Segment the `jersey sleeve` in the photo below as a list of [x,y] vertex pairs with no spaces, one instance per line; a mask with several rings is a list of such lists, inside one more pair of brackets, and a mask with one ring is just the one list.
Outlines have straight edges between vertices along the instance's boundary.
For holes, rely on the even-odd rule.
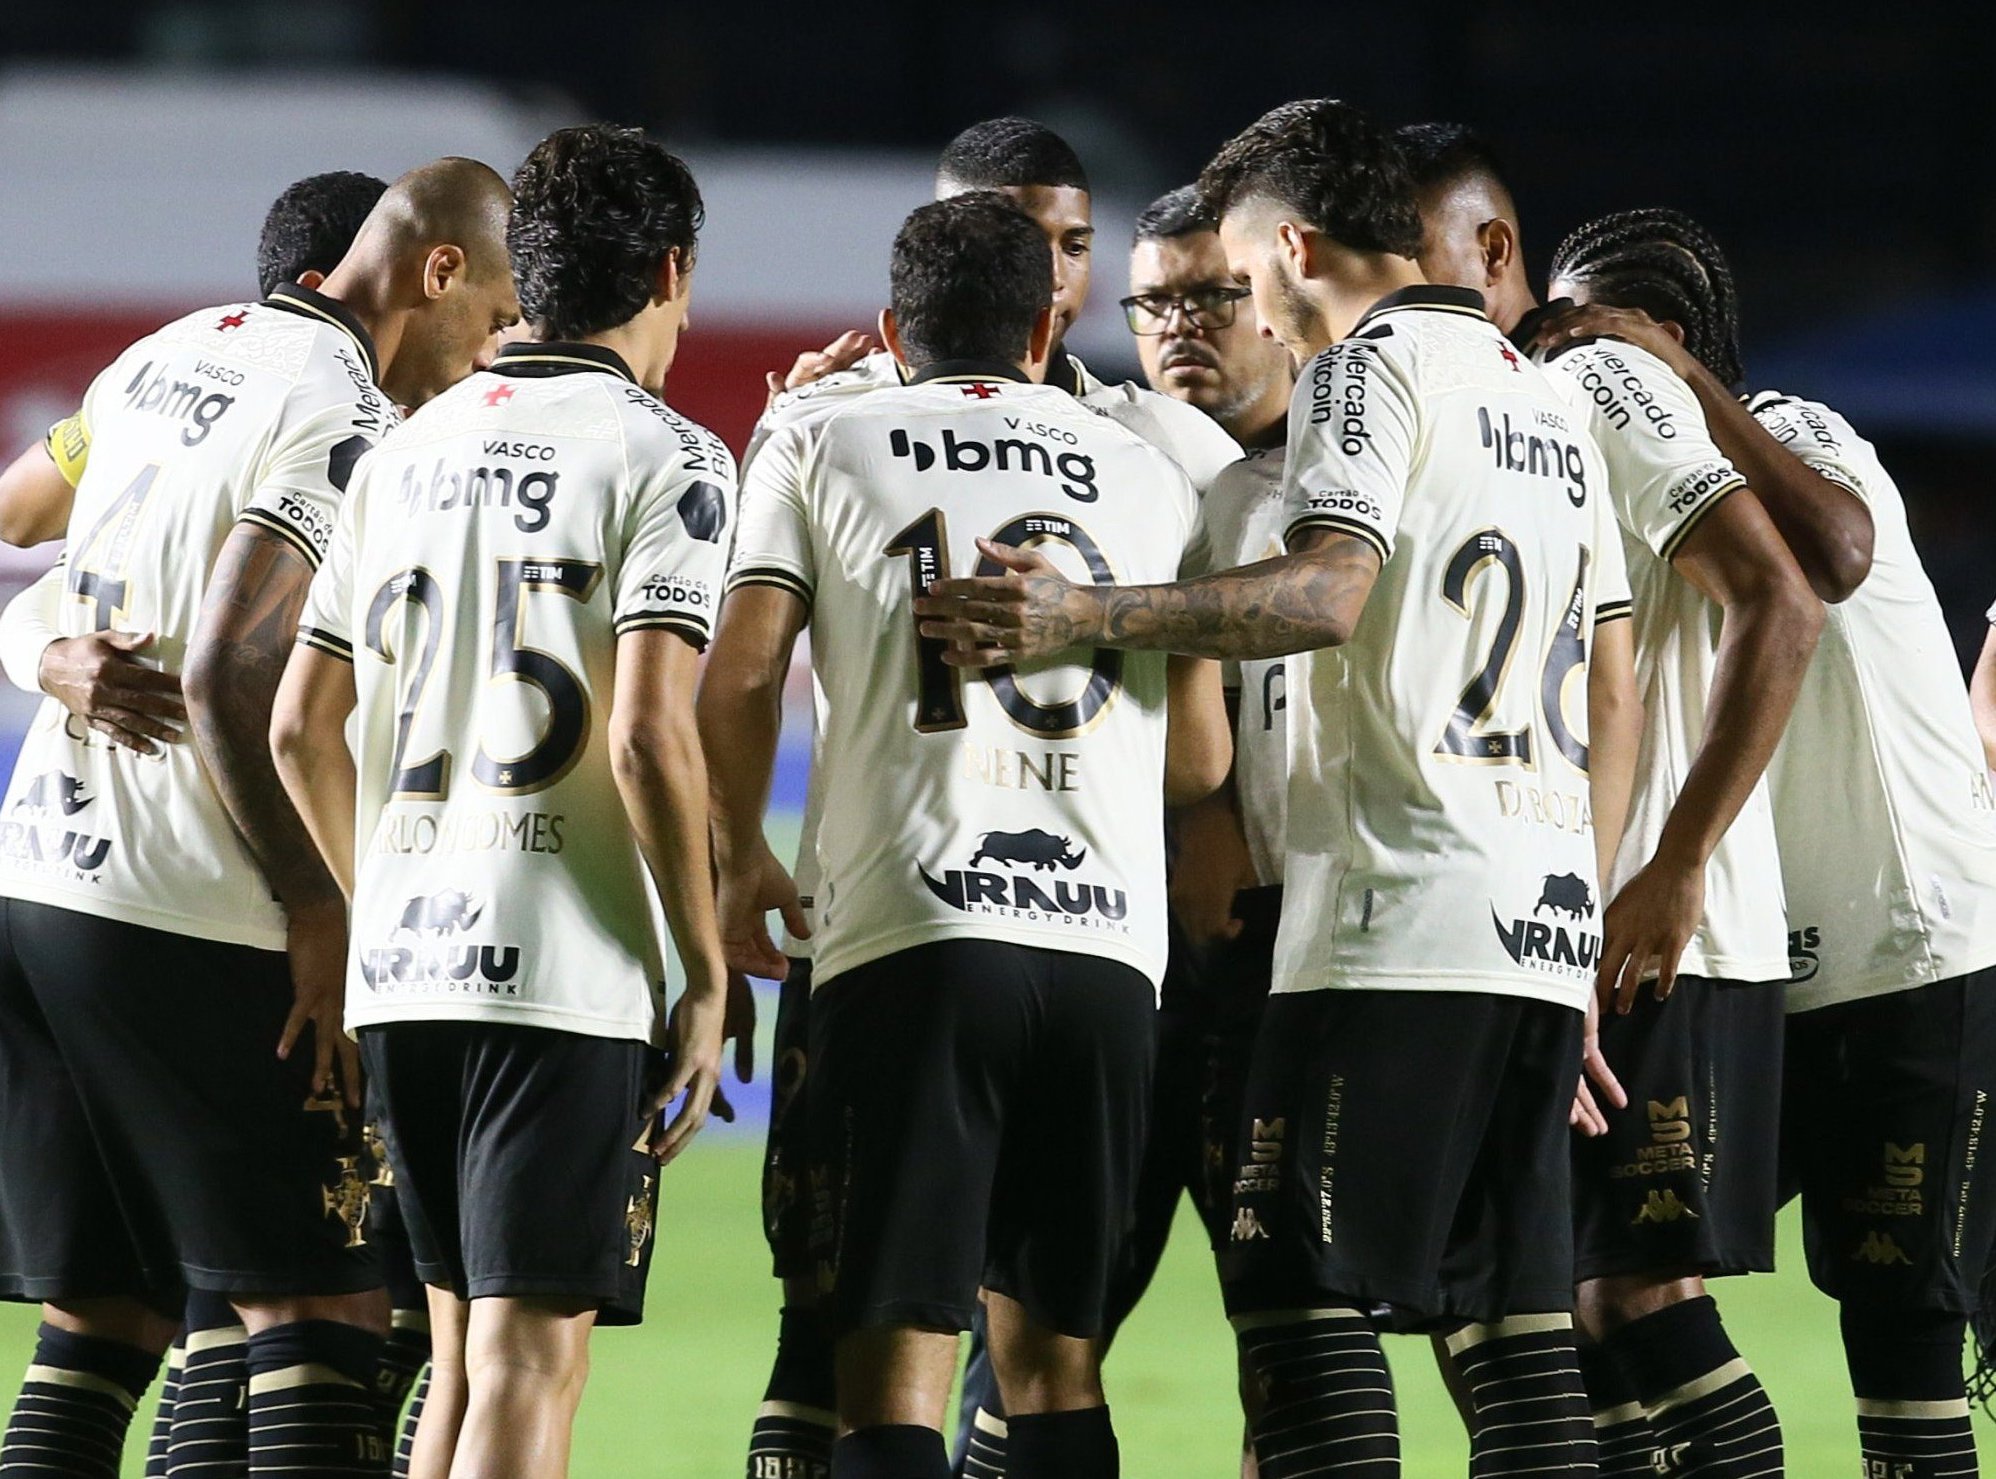
[[1611,621],[1630,619],[1633,614],[1633,603],[1621,530],[1611,505],[1606,498],[1596,498],[1595,502],[1595,530],[1593,544],[1596,575],[1594,624],[1598,627]]
[[296,634],[298,643],[348,662],[353,662],[355,637],[354,598],[357,539],[357,504],[349,499],[340,510],[325,557],[313,577]]
[[73,488],[79,484],[87,463],[90,442],[89,423],[82,409],[52,425],[43,441],[46,452],[67,483]]
[[15,595],[0,614],[0,665],[17,688],[39,695],[41,691],[39,674],[41,659],[49,644],[62,636],[59,626],[60,599],[67,573],[65,562],[60,561]]
[[733,458],[710,436],[703,465],[689,468],[673,439],[670,458],[638,489],[631,508],[622,559],[613,596],[612,622],[617,636],[643,630],[669,630],[702,652],[711,638],[722,589],[730,538],[736,533],[737,476]]
[[1645,350],[1615,341],[1600,340],[1558,354],[1545,367],[1572,403],[1590,412],[1590,429],[1607,464],[1610,494],[1623,527],[1661,558],[1669,561],[1697,526],[1724,497],[1746,484],[1744,478],[1714,443],[1694,393],[1673,371]]
[[1799,460],[1825,478],[1840,485],[1869,506],[1874,501],[1865,470],[1867,445],[1840,415],[1819,404],[1783,396],[1755,401],[1752,412],[1763,427]]
[[267,529],[288,541],[316,571],[329,547],[340,503],[358,462],[374,443],[359,427],[379,425],[378,412],[363,409],[350,392],[342,394],[296,386],[238,518]]
[[731,590],[747,585],[765,585],[787,590],[809,605],[815,588],[815,568],[802,478],[805,438],[804,428],[790,425],[773,433],[761,448],[744,481],[741,496],[741,520],[726,587]]
[[1158,432],[1154,443],[1183,470],[1199,497],[1204,498],[1222,472],[1240,458],[1243,450],[1235,440],[1206,413],[1176,399],[1153,392],[1144,393]]
[[1384,561],[1391,556],[1417,437],[1418,408],[1407,374],[1372,341],[1349,339],[1332,346],[1312,360],[1297,384],[1290,406],[1284,488],[1284,541],[1291,545],[1307,530],[1324,529],[1366,541]]

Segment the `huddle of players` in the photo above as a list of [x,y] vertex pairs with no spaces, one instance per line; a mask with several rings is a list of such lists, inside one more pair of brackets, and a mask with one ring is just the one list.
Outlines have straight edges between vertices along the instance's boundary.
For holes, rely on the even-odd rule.
[[[1472,1433],[1472,1472],[1779,1473],[1779,1425],[1700,1281],[1769,1265],[1777,1196],[1801,1189],[1814,1278],[1840,1301],[1867,1465],[1880,1474],[1974,1473],[1958,1357],[1992,1223],[1980,1143],[1996,830],[1963,690],[1889,477],[1833,412],[1782,396],[1741,401],[1730,277],[1704,233],[1662,211],[1596,222],[1561,247],[1549,313],[1530,302],[1502,180],[1460,130],[1387,132],[1341,103],[1276,108],[1149,221],[1128,313],[1163,395],[1097,383],[1058,344],[1085,291],[1086,183],[1066,146],[1017,119],[969,130],[895,241],[883,356],[836,344],[764,419],[737,502],[728,453],[657,400],[686,310],[701,206],[683,165],[628,130],[562,130],[504,185],[463,160],[398,180],[323,283],[193,315],[127,350],[86,397],[67,564],[0,625],[9,672],[51,692],[9,791],[0,867],[0,1291],[47,1309],[0,1467],[113,1474],[128,1418],[189,1304],[183,1395],[205,1350],[190,1290],[239,1313],[247,1377],[236,1472],[379,1473],[387,1462],[381,1277],[366,1248],[355,1029],[436,1346],[410,1473],[562,1473],[591,1325],[638,1316],[658,1177],[716,1100],[730,965],[788,976],[768,1193],[788,1308],[751,1474],[939,1475],[955,1339],[982,1309],[997,1388],[966,1469],[1037,1477],[1115,1473],[1100,1351],[1146,1274],[1133,1217],[1192,1184],[1215,1232],[1261,1473],[1398,1472],[1380,1329],[1433,1330]],[[809,854],[796,887],[762,840],[783,670],[808,626],[818,693]],[[1170,970],[1160,797],[1180,805]],[[688,967],[681,1000],[663,1010],[661,922]],[[1248,312],[1302,369],[1282,428],[1284,368]],[[517,313],[531,336],[492,355],[487,340]]]

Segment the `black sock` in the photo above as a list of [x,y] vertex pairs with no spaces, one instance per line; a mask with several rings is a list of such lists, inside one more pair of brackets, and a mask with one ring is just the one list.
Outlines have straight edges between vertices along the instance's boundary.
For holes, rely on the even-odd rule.
[[52,1472],[70,1479],[118,1479],[126,1434],[135,1408],[159,1366],[159,1356],[122,1342],[65,1331],[45,1323],[39,1327],[37,1345],[0,1448],[0,1476],[34,1479]]
[[1345,1308],[1237,1318],[1234,1322],[1241,1351],[1264,1397],[1261,1411],[1252,1428],[1260,1479],[1287,1479],[1335,1468],[1339,1479],[1397,1479],[1400,1472],[1398,1429],[1390,1376],[1377,1333],[1359,1310]]
[[1707,1295],[1673,1304],[1609,1333],[1602,1345],[1635,1386],[1649,1416],[1664,1472],[1721,1479],[1744,1479],[1783,1472],[1782,1437],[1778,1418],[1762,1386],[1726,1336],[1715,1302]]
[[392,1479],[409,1479],[415,1438],[429,1390],[432,1368],[427,1362],[422,1369],[399,1430],[395,1445],[391,1469]]
[[881,1425],[856,1430],[838,1439],[833,1448],[831,1479],[946,1479],[950,1472],[947,1451],[941,1431],[917,1425]]
[[1107,1405],[1080,1410],[1016,1416],[1007,1420],[1008,1437],[1007,1452],[1008,1473],[1016,1479],[1118,1479],[1120,1471],[1118,1446]]
[[381,1476],[388,1471],[388,1450],[381,1437],[371,1386],[384,1343],[381,1337],[357,1326],[329,1320],[306,1320],[270,1327],[251,1336],[248,1343],[248,1421],[252,1475],[305,1473],[315,1479],[337,1476]]
[[1655,1462],[1656,1441],[1639,1395],[1619,1366],[1597,1344],[1583,1339],[1578,1345],[1579,1367],[1593,1416],[1601,1479],[1649,1479],[1657,1473]]
[[373,1393],[385,1451],[396,1451],[405,1407],[419,1375],[428,1362],[432,1344],[427,1309],[396,1306],[392,1313],[390,1329],[374,1374]]
[[1868,1311],[1845,1307],[1841,1311],[1842,1334],[1857,1407],[1857,1421],[1865,1472],[1900,1479],[1971,1479],[1979,1472],[1962,1367],[1967,1318],[1936,1311],[1904,1312]]
[[956,1474],[961,1479],[1004,1479],[1007,1469],[1009,1425],[1006,1419],[980,1405],[974,1407],[964,1429],[966,1436],[957,1460]]
[[752,1432],[747,1464],[748,1479],[828,1479],[837,1426],[832,1343],[815,1310],[785,1307],[780,1318],[777,1354]]
[[185,1358],[184,1331],[175,1340],[167,1353],[159,1399],[149,1437],[143,1479],[166,1479],[173,1414]]
[[223,1295],[199,1290],[191,1292],[186,1307],[186,1327],[182,1337],[186,1352],[169,1441],[169,1473],[183,1468],[206,1479],[244,1479],[248,1472],[246,1331],[236,1310]]
[[1468,1389],[1472,1408],[1470,1479],[1495,1479],[1499,1476],[1594,1471],[1597,1461],[1594,1427],[1580,1373],[1570,1316],[1544,1314],[1514,1316],[1495,1323],[1467,1325],[1447,1338],[1447,1348]]

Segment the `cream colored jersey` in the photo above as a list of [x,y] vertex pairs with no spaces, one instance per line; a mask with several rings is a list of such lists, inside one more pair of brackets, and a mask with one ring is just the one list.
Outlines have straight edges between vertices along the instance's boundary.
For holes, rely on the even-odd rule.
[[499,1021],[611,1038],[662,1041],[663,913],[612,772],[608,734],[618,638],[656,628],[704,648],[721,586],[735,498],[733,461],[717,438],[641,390],[618,355],[588,344],[520,344],[425,407],[366,459],[356,474],[331,558],[314,583],[299,641],[354,663],[358,697],[356,858],[346,1019],[350,1028],[419,1020]]
[[1869,575],[1847,601],[1828,606],[1826,625],[1769,775],[1788,908],[1791,1011],[1801,1011],[1955,978],[1996,964],[1996,807],[1951,635],[1909,532],[1901,494],[1869,444],[1840,415],[1821,404],[1768,392],[1748,402],[1757,420],[1801,461],[1864,501],[1874,521],[1873,557]]
[[[1275,658],[1224,662],[1223,681],[1237,703],[1233,781],[1238,813],[1258,882],[1269,886],[1283,882],[1288,780],[1287,659]],[[1217,476],[1201,504],[1215,570],[1254,563],[1283,554],[1284,509],[1283,492],[1284,448],[1252,449]]]
[[[1645,726],[1627,820],[1609,883],[1610,897],[1652,857],[1702,740],[1723,612],[1673,569],[1670,560],[1708,512],[1745,481],[1714,443],[1693,391],[1648,351],[1618,341],[1600,340],[1558,353],[1545,366],[1549,380],[1590,428],[1606,460],[1615,510],[1621,524],[1634,603],[1633,641]],[[1758,783],[1707,863],[1705,917],[1679,962],[1685,974],[1732,981],[1773,981],[1789,976],[1781,874],[1769,794],[1765,781]]]
[[[339,500],[357,459],[383,435],[396,413],[376,383],[377,362],[366,331],[344,307],[309,290],[286,286],[261,303],[220,306],[191,314],[136,342],[93,381],[81,412],[91,431],[88,459],[75,491],[57,625],[63,636],[108,630],[158,634],[151,654],[170,671],[182,671],[216,557],[237,522],[248,522],[281,538],[315,567],[327,545]],[[195,743],[166,744],[150,757],[112,746],[50,698],[43,703],[23,744],[0,818],[0,894],[86,912],[176,934],[271,949],[285,945],[284,912],[235,828]]]
[[918,637],[911,601],[936,580],[987,568],[973,545],[977,535],[1042,550],[1076,578],[1124,584],[1168,580],[1201,561],[1195,491],[1168,457],[1055,388],[1025,383],[1001,366],[942,364],[903,388],[879,389],[833,415],[776,429],[748,471],[730,584],[762,583],[792,592],[811,606],[812,662],[825,699],[815,781],[820,799],[814,986],[868,961],[929,941],[970,936],[1110,957],[1160,979],[1165,949],[1162,794],[1166,681],[1163,655],[1089,651],[973,677],[941,662],[942,644]]
[[1578,419],[1483,314],[1478,293],[1426,285],[1389,294],[1352,333],[1306,366],[1291,401],[1284,495],[1288,542],[1320,528],[1372,544],[1384,563],[1349,643],[1288,659],[1291,760],[1283,919],[1276,947],[1275,991],[1347,988],[1473,991],[1583,1006],[1600,952],[1600,898],[1587,804],[1586,680],[1588,643],[1603,603],[1604,544],[1612,540],[1602,460]]

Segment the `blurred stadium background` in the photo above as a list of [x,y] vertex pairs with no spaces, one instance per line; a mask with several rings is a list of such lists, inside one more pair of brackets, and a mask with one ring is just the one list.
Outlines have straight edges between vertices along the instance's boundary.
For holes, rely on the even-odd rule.
[[[1982,5],[1615,8],[1563,5],[1326,7],[1317,0],[1262,0],[1253,7],[1124,1],[918,8],[901,0],[726,5],[670,0],[10,0],[0,7],[0,453],[9,457],[73,407],[92,374],[128,342],[179,311],[252,293],[254,232],[271,197],[297,176],[340,167],[389,176],[441,153],[472,155],[507,173],[549,127],[593,116],[649,125],[693,163],[708,203],[692,323],[668,397],[740,448],[762,403],[761,374],[848,327],[870,327],[885,290],[886,245],[904,213],[927,196],[935,152],[968,121],[1025,112],[1067,133],[1095,176],[1098,236],[1092,304],[1070,341],[1098,372],[1135,373],[1120,315],[1129,220],[1152,196],[1191,177],[1218,141],[1275,100],[1340,94],[1397,122],[1449,117],[1481,128],[1509,161],[1536,269],[1566,230],[1596,212],[1646,203],[1683,206],[1715,228],[1738,268],[1752,380],[1827,400],[1877,443],[1900,483],[1965,661],[1979,648],[1996,579],[1996,158],[1996,21]],[[740,1121],[717,1129],[669,1176],[649,1324],[603,1338],[579,1437],[577,1475],[734,1474],[765,1373],[776,1303],[755,1218],[757,1154],[767,1088],[736,1092]],[[1119,1343],[1108,1374],[1133,1476],[1231,1474],[1237,1434],[1228,1339],[1190,1218],[1151,1298]],[[1760,1367],[1788,1426],[1791,1473],[1845,1472],[1856,1455],[1832,1308],[1808,1287],[1790,1226],[1785,1273],[1724,1291],[1738,1343]],[[1461,1473],[1463,1445],[1421,1344],[1398,1342],[1410,1476]],[[34,700],[0,690],[0,765],[8,765]],[[30,1311],[0,1311],[0,1375],[27,1351]],[[777,783],[786,834],[802,796],[803,756],[791,745]],[[55,556],[0,549],[0,599]]]

